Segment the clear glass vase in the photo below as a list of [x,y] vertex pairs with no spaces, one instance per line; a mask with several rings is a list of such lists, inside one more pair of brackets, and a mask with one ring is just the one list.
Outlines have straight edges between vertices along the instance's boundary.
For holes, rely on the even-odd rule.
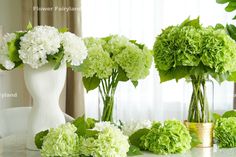
[[205,77],[199,76],[192,76],[188,79],[186,79],[184,87],[184,118],[189,122],[201,123],[205,123],[212,122],[212,115],[214,108],[214,85],[213,81]]
[[117,118],[116,119],[117,107],[117,103],[115,95],[116,87],[113,88],[113,87],[108,91],[103,89],[103,88],[99,86],[98,103],[98,108],[99,120],[102,121],[116,122]]

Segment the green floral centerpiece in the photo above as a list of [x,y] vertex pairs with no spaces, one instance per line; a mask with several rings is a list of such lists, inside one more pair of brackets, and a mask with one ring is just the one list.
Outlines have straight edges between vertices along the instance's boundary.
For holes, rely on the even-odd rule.
[[144,79],[149,73],[149,69],[151,65],[152,61],[152,56],[150,51],[145,45],[139,44],[135,40],[130,40],[123,36],[113,35],[103,38],[85,38],[84,41],[87,47],[88,51],[88,56],[78,70],[80,70],[83,74],[83,81],[85,88],[89,91],[94,89],[98,87],[102,101],[104,106],[103,108],[101,120],[104,121],[113,121],[114,95],[119,82],[131,80],[134,86],[137,86],[139,79]]
[[211,116],[209,115],[208,104],[206,96],[206,89],[205,82],[210,76],[221,82],[227,79],[230,73],[236,70],[236,44],[226,33],[224,29],[217,27],[204,27],[199,24],[199,18],[193,20],[187,19],[181,25],[171,26],[162,31],[162,33],[158,36],[154,45],[154,60],[160,76],[161,82],[163,82],[174,79],[178,80],[184,78],[191,79],[193,88],[191,100],[189,108],[188,121],[191,122],[211,122]]
[[[188,118],[186,124],[191,131],[194,131],[200,133],[198,135],[202,142],[201,147],[207,147],[212,146],[212,141],[207,139],[212,137],[213,130],[212,117],[209,110],[206,86],[206,81],[211,77],[220,82],[229,79],[235,80],[234,75],[230,75],[236,70],[236,46],[235,41],[230,38],[222,25],[218,25],[215,27],[203,27],[199,22],[199,18],[192,20],[188,18],[182,24],[175,26],[171,26],[163,30],[161,34],[156,39],[154,46],[154,57],[156,68],[158,69],[161,82],[169,81],[173,79],[177,80],[184,78],[192,82],[192,96],[189,105]],[[201,131],[200,127],[204,127],[209,133],[209,137],[203,137]],[[211,141],[210,143],[205,141]]]
[[38,133],[35,137],[35,143],[40,152],[43,157],[50,157],[54,156],[63,157],[67,156],[74,157],[80,156],[87,157],[126,157],[130,147],[128,140],[128,136],[123,135],[122,131],[118,127],[113,124],[109,122],[98,122],[95,120],[90,118],[86,119],[84,117],[80,117],[70,123],[63,124],[56,128],[52,128]]

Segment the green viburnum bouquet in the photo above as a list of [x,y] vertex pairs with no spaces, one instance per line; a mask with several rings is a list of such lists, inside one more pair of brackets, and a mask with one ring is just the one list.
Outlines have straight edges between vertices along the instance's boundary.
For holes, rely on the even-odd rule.
[[142,150],[146,150],[152,152],[156,154],[166,154],[183,153],[190,149],[191,147],[192,142],[192,138],[189,132],[183,123],[177,120],[168,120],[163,123],[157,122],[153,122],[151,126],[152,127],[147,127],[139,128],[141,129],[135,131],[130,135],[129,140],[131,145],[138,148]]
[[130,146],[128,140],[128,136],[123,135],[122,131],[118,127],[114,125],[109,122],[98,122],[93,119],[81,117],[75,120],[71,123],[67,123],[62,125],[57,128],[52,128],[49,130],[43,131],[39,133],[35,136],[35,143],[38,149],[40,149],[41,155],[44,157],[58,156],[59,157],[74,157],[78,156],[89,157],[126,157]]
[[94,89],[98,87],[103,104],[104,105],[101,120],[104,121],[113,121],[114,96],[117,86],[120,81],[126,81],[131,80],[134,86],[137,86],[139,79],[144,79],[149,73],[149,69],[152,62],[152,58],[151,51],[144,45],[138,44],[135,40],[130,40],[123,36],[113,35],[103,38],[93,38],[91,37],[83,39],[88,49],[88,57],[84,61],[82,65],[77,69],[82,72],[83,76],[83,81],[85,88],[89,91]]
[[224,29],[220,24],[215,27],[203,27],[199,22],[199,18],[192,20],[188,18],[182,24],[175,26],[171,26],[163,30],[161,34],[156,39],[154,46],[154,57],[156,68],[158,69],[161,81],[163,82],[174,79],[178,80],[182,78],[190,79],[192,84],[193,90],[189,107],[188,122],[211,122],[211,117],[209,111],[208,102],[206,96],[206,81],[210,76],[219,82],[221,82],[227,79],[235,80],[235,76],[230,74],[236,70],[236,43],[229,37]]

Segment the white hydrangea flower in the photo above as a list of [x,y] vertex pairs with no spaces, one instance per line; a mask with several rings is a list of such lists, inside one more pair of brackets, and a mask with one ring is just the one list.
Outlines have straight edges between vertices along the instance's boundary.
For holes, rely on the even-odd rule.
[[19,51],[19,56],[23,62],[23,63],[28,64],[33,68],[37,68],[40,67],[48,62],[47,59],[47,55],[52,55],[58,52],[59,50],[61,39],[60,40],[60,35],[57,29],[53,27],[47,26],[36,26],[21,38],[21,40],[20,44],[21,48]]
[[70,62],[70,64],[76,66],[80,65],[87,56],[87,49],[82,39],[74,34],[69,32],[64,32],[66,33],[61,34],[63,49],[64,47],[64,59],[66,62]]
[[146,121],[134,122],[136,121],[124,122],[123,128],[122,126],[122,130],[124,134],[125,135],[129,136],[131,135],[135,132],[140,129],[146,128],[150,129],[148,128],[151,128],[152,124],[152,122],[148,120],[144,120]]
[[9,42],[16,38],[16,37],[15,33],[9,33],[11,34],[7,33],[9,34],[4,35],[2,40],[0,42],[0,64],[5,68],[8,70],[10,70],[14,68],[15,64],[11,61],[10,60],[8,56],[8,44],[7,46],[8,42]]

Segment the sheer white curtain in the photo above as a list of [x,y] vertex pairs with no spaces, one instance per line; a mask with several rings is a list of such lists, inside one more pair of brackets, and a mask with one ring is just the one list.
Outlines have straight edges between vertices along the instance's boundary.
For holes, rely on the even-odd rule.
[[[193,18],[200,16],[201,18],[201,22],[205,25],[214,25],[217,23],[227,24],[225,23],[230,22],[233,15],[225,12],[224,10],[224,6],[216,4],[215,0],[98,0],[82,0],[82,28],[84,37],[92,36],[96,37],[100,37],[112,34],[117,34],[124,35],[131,39],[135,39],[145,44],[150,48],[152,48],[156,36],[160,33],[162,29],[170,25],[177,25],[189,16]],[[118,117],[122,120],[132,120],[151,119],[160,120],[176,118],[177,119],[184,119],[184,112],[187,107],[183,102],[184,98],[184,80],[181,80],[177,83],[174,81],[167,82],[162,84],[159,83],[159,77],[153,65],[150,71],[150,75],[144,80],[139,81],[138,87],[134,88],[131,83],[120,83],[116,93]],[[234,108],[233,107],[233,83],[225,82],[219,85],[216,81],[214,85],[215,97],[214,95],[215,101],[214,110],[220,112]],[[86,113],[88,116],[97,117],[98,113],[98,93],[96,90],[85,94]]]

